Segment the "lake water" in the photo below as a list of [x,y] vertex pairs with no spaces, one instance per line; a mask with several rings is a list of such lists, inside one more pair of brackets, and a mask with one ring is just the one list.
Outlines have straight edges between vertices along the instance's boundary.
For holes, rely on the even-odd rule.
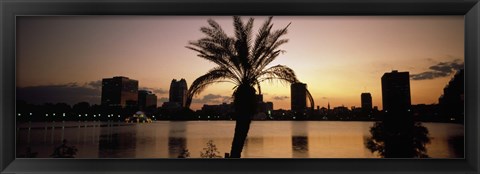
[[[184,148],[189,150],[191,158],[199,158],[208,141],[212,139],[222,157],[229,152],[234,133],[235,121],[158,121],[147,124],[130,124],[118,122],[56,122],[22,123],[17,126],[17,156],[25,154],[28,146],[32,152],[37,152],[39,158],[48,158],[56,147],[62,144],[62,140],[66,139],[69,145],[75,146],[78,150],[76,158],[177,158]],[[379,154],[370,152],[365,145],[366,138],[371,136],[369,131],[374,122],[346,122],[324,121],[253,121],[242,154],[242,158],[378,158]],[[459,124],[437,123],[422,123],[429,131],[430,143],[426,145],[428,155],[433,158],[463,158],[463,148],[459,148],[458,144],[463,145],[464,126]]]

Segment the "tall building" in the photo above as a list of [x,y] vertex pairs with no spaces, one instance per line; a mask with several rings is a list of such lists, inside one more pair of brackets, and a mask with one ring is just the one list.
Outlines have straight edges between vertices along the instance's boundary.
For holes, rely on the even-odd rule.
[[145,90],[139,90],[138,93],[138,103],[139,109],[156,108],[157,106],[157,96],[153,93],[151,91]]
[[382,100],[384,113],[383,120],[383,134],[388,136],[384,136],[384,158],[410,158],[414,156],[415,152],[413,142],[414,136],[414,124],[413,115],[411,111],[411,101],[409,77],[409,72],[404,72],[392,71],[392,72],[384,74],[381,79],[382,83]]
[[361,96],[361,106],[363,111],[371,111],[372,109],[372,97],[370,93],[362,93]]
[[102,79],[102,87],[101,104],[105,106],[119,106],[123,107],[131,105],[136,105],[138,100],[138,80],[129,79],[128,77],[117,76],[115,77]]
[[182,77],[182,79],[178,81],[175,79],[174,78],[171,82],[169,94],[169,102],[176,103],[177,103],[182,107],[186,107],[187,93],[188,89],[186,81]]
[[411,102],[410,85],[409,76],[409,72],[399,72],[396,70],[384,74],[381,79],[382,83],[382,96],[383,110],[386,112],[397,113],[410,112]]
[[306,110],[307,98],[307,85],[304,83],[292,83],[291,86],[291,109],[295,116],[296,115],[301,115],[305,114]]

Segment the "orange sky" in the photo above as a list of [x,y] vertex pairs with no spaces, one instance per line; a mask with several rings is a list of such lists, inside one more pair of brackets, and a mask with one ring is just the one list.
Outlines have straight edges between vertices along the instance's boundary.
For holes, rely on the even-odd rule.
[[[203,36],[199,29],[207,24],[206,19],[211,18],[217,21],[229,35],[233,34],[232,17],[211,17],[123,16],[65,16],[61,17],[17,17],[17,87],[57,85],[75,82],[81,84],[109,77],[122,75],[138,80],[141,87],[168,89],[172,79],[186,78],[188,85],[197,77],[204,74],[216,65],[196,56],[195,52],[185,48],[188,42],[199,39]],[[328,101],[333,106],[360,106],[360,92],[372,92],[373,105],[381,107],[381,84],[380,79],[383,74],[392,70],[407,71],[413,74],[429,71],[429,67],[444,62],[451,62],[457,59],[463,63],[464,57],[464,16],[327,16],[295,17],[279,16],[273,18],[274,28],[281,28],[291,22],[286,38],[291,40],[280,48],[287,50],[270,65],[284,64],[295,70],[300,81],[306,83],[314,98],[316,106],[326,106]],[[437,103],[443,89],[453,75],[427,80],[411,80],[412,104]],[[265,101],[273,101],[275,109],[290,109],[289,86],[279,83],[263,83],[262,88]],[[228,83],[212,85],[198,97],[198,102],[192,103],[192,109],[199,109],[206,102],[211,104],[219,103],[201,99],[208,94],[231,96],[233,86]],[[256,17],[254,31],[263,23],[265,17]],[[165,93],[157,93],[159,99],[169,96]]]

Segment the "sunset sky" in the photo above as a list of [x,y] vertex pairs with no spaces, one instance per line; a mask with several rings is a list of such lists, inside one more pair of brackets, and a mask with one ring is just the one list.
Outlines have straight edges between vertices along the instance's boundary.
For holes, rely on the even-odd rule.
[[[72,104],[83,101],[100,104],[100,79],[116,76],[125,76],[139,81],[140,88],[149,88],[157,94],[160,105],[168,99],[168,91],[171,80],[185,78],[188,85],[216,65],[197,56],[195,52],[184,47],[190,42],[204,37],[199,28],[206,25],[209,18],[216,20],[230,36],[233,36],[233,19],[228,16],[219,17],[185,16],[180,17],[166,16],[64,16],[26,17],[17,17],[17,96],[33,103],[55,102],[65,102]],[[412,76],[411,87],[412,104],[427,104],[436,103],[445,86],[464,61],[464,16],[327,16],[295,17],[279,16],[273,18],[274,28],[279,29],[291,22],[286,37],[290,40],[280,48],[287,51],[278,57],[270,66],[279,64],[286,65],[295,71],[299,80],[306,84],[315,101],[315,105],[326,107],[329,101],[331,106],[360,106],[360,93],[371,92],[373,99],[373,105],[382,108],[381,99],[381,75],[392,70],[409,71]],[[218,104],[229,100],[233,86],[229,83],[213,84],[195,99],[191,108],[195,110],[200,109],[203,104]],[[278,82],[270,83],[262,83],[263,101],[273,101],[275,109],[290,109],[290,86]],[[267,17],[255,16],[254,34]]]

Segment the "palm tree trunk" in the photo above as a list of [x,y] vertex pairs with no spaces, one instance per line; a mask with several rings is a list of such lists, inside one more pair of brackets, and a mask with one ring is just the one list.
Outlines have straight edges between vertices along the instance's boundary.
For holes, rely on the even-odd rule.
[[234,95],[234,103],[235,109],[236,123],[234,137],[232,143],[231,149],[230,158],[240,158],[244,143],[248,134],[249,129],[252,118],[255,113],[256,109],[256,101],[255,90],[252,86],[244,85],[240,85]]
[[237,119],[236,121],[235,132],[234,137],[232,142],[230,158],[239,158],[241,157],[241,153],[250,127],[251,119]]

